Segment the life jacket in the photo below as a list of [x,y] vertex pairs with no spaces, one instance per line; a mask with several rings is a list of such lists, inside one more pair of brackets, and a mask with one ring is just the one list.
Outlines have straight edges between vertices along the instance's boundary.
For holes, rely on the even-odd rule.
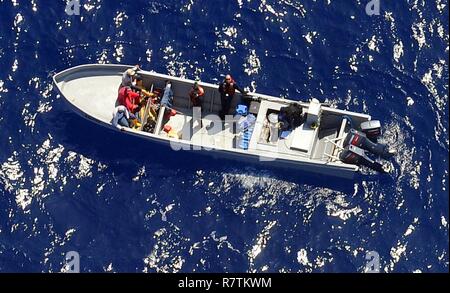
[[[191,100],[194,100],[200,97],[204,96],[205,92],[203,88],[199,86],[198,87],[197,89],[192,89],[190,93],[190,96]],[[197,98],[196,96],[197,93]]]
[[228,96],[233,96],[235,93],[235,86],[234,88],[235,83],[234,79],[231,79],[230,83],[227,83],[225,80],[223,83],[223,87],[224,93],[230,95]]
[[200,97],[204,95],[205,93],[204,89],[203,88],[199,86],[198,89],[198,96]]

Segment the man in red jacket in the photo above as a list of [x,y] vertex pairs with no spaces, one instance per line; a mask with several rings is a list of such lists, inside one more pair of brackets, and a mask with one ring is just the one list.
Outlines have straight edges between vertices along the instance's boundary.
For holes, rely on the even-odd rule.
[[132,91],[130,87],[124,86],[119,89],[118,100],[119,104],[125,106],[130,113],[138,113],[141,107],[141,98],[139,94],[135,92]]
[[199,86],[198,82],[195,82],[189,94],[193,107],[202,107],[202,101],[200,98],[204,96],[205,94],[203,87]]

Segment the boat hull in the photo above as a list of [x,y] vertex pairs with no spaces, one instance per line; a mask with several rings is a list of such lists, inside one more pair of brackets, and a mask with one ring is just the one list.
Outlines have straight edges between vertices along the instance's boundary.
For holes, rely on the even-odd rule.
[[[182,151],[180,152],[195,152],[206,156],[210,156],[217,159],[224,159],[238,161],[241,163],[245,163],[261,165],[265,168],[274,168],[292,169],[311,173],[327,175],[342,178],[350,179],[354,177],[358,170],[358,166],[343,164],[338,166],[313,160],[305,161],[294,161],[281,158],[274,154],[266,157],[259,155],[248,153],[242,150],[236,151],[206,148],[193,144],[188,141],[169,139],[163,138],[156,135],[130,129],[119,129],[112,126],[110,119],[95,115],[95,109],[93,113],[89,113],[86,109],[82,109],[74,102],[74,98],[65,94],[64,89],[61,85],[61,80],[77,71],[75,67],[55,75],[54,79],[57,87],[72,111],[84,118],[89,120],[101,126],[124,135],[131,135],[147,141],[149,143],[163,145],[168,152]],[[130,66],[111,65],[118,72],[123,72]],[[112,74],[116,81],[120,81],[120,75]],[[76,73],[72,78],[77,79]],[[117,93],[117,86],[113,91]],[[105,74],[109,72],[109,70],[105,70]],[[168,76],[166,78],[174,78]],[[111,105],[111,113],[113,108]]]
[[257,156],[241,154],[237,154],[232,152],[216,150],[192,150],[192,145],[184,143],[176,143],[182,150],[172,150],[171,141],[164,140],[159,138],[151,137],[132,131],[122,131],[87,114],[76,107],[66,99],[64,99],[71,111],[84,118],[98,125],[99,126],[107,128],[120,135],[131,135],[146,141],[151,144],[157,144],[164,147],[165,151],[169,152],[195,152],[204,156],[209,156],[215,159],[225,159],[243,163],[259,165],[267,169],[272,167],[284,169],[288,169],[303,172],[309,172],[346,179],[353,179],[357,172],[355,169],[349,169],[335,168],[331,166],[324,166],[312,163],[294,162],[287,160],[280,159],[270,160],[265,160]]

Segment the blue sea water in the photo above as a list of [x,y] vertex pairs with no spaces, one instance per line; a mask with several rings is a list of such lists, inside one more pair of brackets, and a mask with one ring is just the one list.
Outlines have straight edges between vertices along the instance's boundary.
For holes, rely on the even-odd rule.
[[[116,1],[83,0],[79,16],[65,14],[66,1],[22,0],[0,0],[0,272],[63,272],[65,256],[70,250],[79,252],[82,272],[364,272],[367,252],[378,252],[382,272],[449,272],[448,98],[449,8],[446,0],[381,0],[381,15],[367,16],[365,8],[369,0],[217,0]],[[140,64],[148,70],[215,83],[229,71],[244,88],[300,101],[315,97],[336,107],[369,114],[383,122],[383,140],[399,150],[392,163],[393,173],[381,176],[367,170],[351,181],[294,171],[278,170],[172,151],[106,130],[80,118],[69,110],[52,83],[52,75],[69,67],[87,63]]]

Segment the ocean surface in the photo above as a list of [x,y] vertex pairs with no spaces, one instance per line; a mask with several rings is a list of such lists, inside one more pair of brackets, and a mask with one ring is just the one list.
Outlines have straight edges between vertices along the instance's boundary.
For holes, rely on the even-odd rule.
[[[58,272],[66,270],[65,257],[69,251],[79,252],[81,272],[365,272],[369,255],[379,254],[381,272],[449,272],[449,145],[448,80],[449,5],[446,0],[380,0],[380,15],[366,15],[367,0],[205,0],[127,1],[81,0],[80,16],[65,14],[66,1],[22,0],[0,0],[0,272]],[[365,170],[353,180],[347,181],[331,177],[310,175],[306,172],[281,170],[238,162],[212,159],[193,153],[179,153],[104,129],[72,113],[52,83],[53,74],[70,67],[87,63],[141,64],[143,69],[215,83],[231,72],[240,85],[252,91],[298,100],[318,99],[340,108],[369,114],[383,123],[383,141],[397,149],[398,155],[392,162],[392,174],[381,175]]]

